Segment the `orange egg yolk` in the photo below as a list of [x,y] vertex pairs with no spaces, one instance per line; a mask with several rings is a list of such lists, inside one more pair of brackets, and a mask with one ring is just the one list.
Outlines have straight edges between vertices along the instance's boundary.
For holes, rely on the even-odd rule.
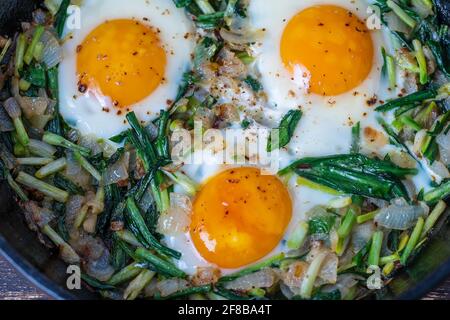
[[88,91],[100,97],[109,97],[115,107],[129,107],[150,95],[164,80],[166,61],[166,54],[161,44],[158,33],[154,29],[135,20],[120,19],[108,21],[100,25],[91,32],[77,48],[77,63],[78,85],[79,91],[83,93]]
[[290,196],[285,186],[277,177],[269,175],[262,175],[258,168],[236,168],[221,173],[208,181],[197,196],[194,202],[190,232],[195,246],[203,258],[223,268],[238,268],[261,259],[271,252],[280,242],[290,221],[292,213],[292,206]]
[[308,8],[294,16],[287,25],[282,36],[281,45],[281,58],[287,69],[292,73],[297,65],[307,69],[309,75],[302,75],[309,78],[309,92],[326,96],[338,95],[354,88],[363,82],[371,71],[373,58],[373,45],[371,36],[363,21],[359,20],[356,15],[343,8],[330,5],[322,5]]

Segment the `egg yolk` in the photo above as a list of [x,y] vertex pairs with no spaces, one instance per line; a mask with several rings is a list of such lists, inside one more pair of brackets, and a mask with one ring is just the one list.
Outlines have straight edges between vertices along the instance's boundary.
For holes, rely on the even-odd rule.
[[203,258],[223,268],[238,268],[261,259],[272,251],[279,243],[291,218],[292,212],[292,206],[290,196],[284,185],[276,176],[262,175],[258,168],[236,168],[221,173],[208,181],[199,193],[194,201],[192,219],[190,230],[193,243]]
[[371,36],[363,21],[359,20],[357,16],[343,8],[330,5],[322,5],[308,8],[295,15],[286,26],[281,41],[281,57],[284,64],[292,74],[296,65],[301,66],[307,69],[309,75],[302,75],[309,78],[309,92],[326,96],[338,95],[354,88],[363,82],[370,72],[372,67],[373,53],[373,45]]
[[158,33],[154,29],[135,20],[120,19],[105,22],[94,29],[77,48],[77,58],[78,90],[83,93],[88,91],[100,97],[109,97],[115,107],[128,107],[142,100],[153,92],[164,80],[166,61],[166,54],[161,44]]

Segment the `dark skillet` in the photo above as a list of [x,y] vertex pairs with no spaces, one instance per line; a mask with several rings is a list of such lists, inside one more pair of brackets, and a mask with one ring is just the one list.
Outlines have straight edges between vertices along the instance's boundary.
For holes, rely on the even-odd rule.
[[[57,299],[94,299],[99,297],[86,289],[70,291],[66,289],[66,266],[55,253],[51,252],[38,241],[35,234],[29,230],[24,221],[22,213],[14,200],[11,192],[4,182],[0,186],[0,252],[19,270],[30,280],[48,294]],[[397,275],[387,288],[376,296],[380,299],[417,299],[422,297],[450,275],[450,224],[442,222],[442,229],[421,252],[412,265],[405,271]],[[30,20],[31,13],[38,2],[34,0],[0,0],[0,34],[12,34],[18,25],[18,21]],[[440,18],[450,25],[450,2],[446,0],[437,0],[437,6]]]

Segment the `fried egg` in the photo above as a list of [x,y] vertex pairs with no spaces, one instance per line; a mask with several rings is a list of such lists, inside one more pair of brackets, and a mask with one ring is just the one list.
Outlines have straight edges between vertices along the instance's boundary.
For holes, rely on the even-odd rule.
[[[361,125],[361,152],[367,154],[376,154],[381,157],[392,151],[398,151],[389,141],[378,121],[374,106],[382,101],[396,97],[404,86],[405,80],[398,74],[396,88],[390,88],[382,76],[383,60],[381,49],[392,50],[390,36],[385,30],[369,30],[366,20],[372,12],[365,1],[319,0],[300,1],[284,0],[274,2],[252,0],[248,9],[251,28],[263,31],[264,37],[251,47],[256,59],[252,70],[261,82],[267,96],[267,103],[261,107],[261,118],[248,129],[242,129],[238,135],[245,136],[252,130],[264,124],[275,128],[287,112],[294,109],[302,109],[303,116],[289,144],[280,150],[277,157],[280,169],[303,157],[350,153],[352,141],[351,129],[358,121]],[[287,181],[282,181],[276,175],[262,175],[259,166],[242,164],[228,165],[213,161],[217,154],[203,163],[184,165],[183,171],[201,185],[200,191],[192,200],[191,222],[185,233],[166,234],[165,241],[171,247],[183,253],[183,257],[177,262],[178,267],[193,275],[201,267],[215,267],[228,274],[280,253],[289,253],[287,242],[300,222],[308,220],[308,211],[318,205],[325,206],[339,196],[322,192],[299,184],[295,176]],[[429,184],[427,177],[419,175],[413,179],[417,190]],[[267,137],[260,137],[263,144],[267,143]],[[252,109],[250,105],[243,108]]]
[[288,110],[299,108],[303,111],[303,117],[297,133],[291,144],[291,150],[297,157],[316,156],[348,152],[351,144],[351,134],[350,127],[360,121],[363,128],[369,126],[377,130],[381,129],[376,121],[373,106],[381,99],[386,99],[395,95],[394,90],[389,91],[381,79],[381,71],[383,64],[381,49],[385,44],[383,32],[379,30],[368,30],[365,21],[368,5],[361,1],[327,1],[317,0],[302,2],[283,0],[274,4],[256,0],[250,2],[249,14],[253,28],[264,30],[264,38],[253,46],[262,83],[268,96],[270,106],[263,112],[275,125]]
[[156,117],[160,110],[168,108],[175,98],[184,73],[189,67],[194,44],[192,23],[181,10],[176,8],[172,1],[158,0],[129,0],[124,7],[123,1],[117,0],[104,1],[98,0],[85,0],[80,7],[81,25],[79,29],[65,31],[65,41],[63,47],[64,58],[59,68],[60,111],[65,120],[83,134],[94,134],[99,137],[108,138],[121,132],[128,127],[124,115],[133,110],[141,121],[148,121]]

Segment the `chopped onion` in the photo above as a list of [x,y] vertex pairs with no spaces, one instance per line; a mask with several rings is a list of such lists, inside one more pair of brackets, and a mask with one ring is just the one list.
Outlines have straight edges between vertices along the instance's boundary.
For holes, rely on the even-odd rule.
[[147,189],[144,193],[140,201],[139,202],[139,207],[142,211],[143,212],[147,212],[154,203],[155,203],[152,191],[151,192],[151,188],[147,188]]
[[347,274],[342,274],[338,276],[336,284],[334,285],[327,286],[322,289],[323,292],[332,292],[336,290],[339,290],[342,299],[344,299],[348,296],[351,291],[351,289],[355,287],[358,283],[359,281],[363,281],[364,279],[365,278],[352,273],[345,273]]
[[45,227],[44,226],[49,224],[55,217],[55,216],[51,210],[39,207],[36,202],[32,201],[27,201],[29,202],[24,203],[24,210],[25,210],[31,215],[33,222],[41,228]]
[[20,102],[20,106],[26,118],[29,119],[33,117],[34,116],[43,116],[49,104],[49,100],[47,98],[41,97],[21,97]]
[[219,279],[221,275],[221,273],[220,269],[213,267],[197,267],[197,271],[195,275],[191,279],[193,284],[196,286],[201,286],[209,284],[216,283]]
[[413,150],[414,153],[419,156],[421,153],[421,149],[424,141],[427,135],[427,131],[426,129],[422,129],[416,133],[414,141]]
[[32,127],[38,129],[43,130],[46,126],[48,123],[53,117],[52,115],[40,115],[38,116],[33,116],[28,119],[29,120]]
[[440,157],[441,161],[447,166],[449,166],[450,164],[450,131],[445,134],[443,133],[437,136],[436,141],[439,147]]
[[424,204],[415,205],[411,205],[402,200],[399,199],[392,204],[386,207],[382,208],[379,212],[375,217],[374,221],[379,225],[389,229],[400,230],[406,230],[410,228],[415,225],[418,218],[427,216],[429,212],[429,208]]
[[355,225],[354,230],[353,228],[351,240],[352,246],[355,252],[357,252],[363,248],[372,237],[374,230],[375,232],[375,227],[373,223],[370,221],[367,222],[362,224],[359,224]]
[[46,143],[42,141],[33,139],[30,139],[28,147],[29,150],[32,154],[43,157],[51,157],[56,153],[57,149],[53,146]]
[[166,297],[178,291],[186,289],[190,286],[187,280],[177,278],[173,278],[171,279],[166,279],[161,281],[157,283],[156,287],[159,291],[162,297]]
[[312,263],[319,255],[326,254],[322,262],[320,270],[318,274],[318,278],[316,281],[315,285],[332,284],[336,283],[337,279],[338,258],[336,254],[327,249],[318,243],[313,245],[313,247],[306,258],[307,262]]
[[117,183],[121,181],[127,180],[129,176],[128,174],[129,164],[130,155],[129,152],[125,152],[118,161],[117,161],[112,165],[107,168],[103,176],[103,180],[105,185],[108,185]]
[[402,151],[399,151],[395,150],[397,151],[392,151],[388,153],[389,156],[391,161],[398,166],[402,168],[415,168],[417,165],[416,161],[406,152]]
[[449,171],[445,165],[440,161],[435,160],[430,166],[431,172],[432,170],[434,174],[440,178],[439,180],[450,178],[450,174]]
[[100,145],[99,140],[95,135],[89,134],[91,135],[85,135],[81,136],[79,143],[80,146],[90,149],[92,155],[98,155],[98,154],[103,152],[102,146]]
[[264,36],[264,32],[262,30],[252,31],[254,32],[250,31],[240,34],[242,33],[236,33],[229,31],[224,28],[220,29],[220,34],[223,39],[228,42],[236,44],[245,44],[252,43],[256,42]]
[[289,289],[289,291],[295,294],[300,292],[300,288],[301,286],[309,266],[308,262],[300,261],[295,261],[289,265],[288,270],[281,273],[281,277],[283,282]]
[[409,34],[410,30],[408,26],[392,11],[384,14],[383,13],[383,17],[388,25],[390,30],[400,32],[405,34]]
[[0,109],[0,131],[3,132],[7,132],[14,131],[14,127],[9,116],[3,106],[1,104]]
[[105,281],[109,280],[114,273],[114,268],[110,265],[109,261],[110,259],[110,255],[108,251],[105,247],[101,256],[97,259],[89,259],[85,266],[86,273],[92,277],[96,279],[101,281]]
[[68,230],[71,231],[73,228],[76,219],[83,205],[84,205],[85,199],[83,196],[77,195],[73,195],[75,196],[70,196],[67,202],[66,201],[65,218],[65,223]]
[[10,117],[13,119],[20,117],[22,113],[21,110],[20,106],[18,102],[15,98],[11,97],[4,102],[4,108]]
[[89,173],[83,169],[80,165],[76,160],[72,152],[66,152],[67,165],[64,174],[69,180],[86,190],[89,190],[91,187],[91,177]]
[[158,223],[158,231],[163,234],[177,234],[186,232],[188,230],[191,220],[192,203],[189,197],[181,194],[175,193],[170,193],[170,207],[168,211],[160,216]]
[[2,144],[0,144],[0,157],[3,162],[5,165],[9,170],[13,169],[17,164],[17,161],[13,154]]
[[278,278],[277,274],[271,269],[267,268],[238,278],[229,282],[224,285],[226,289],[232,290],[243,291],[247,291],[256,288],[266,288],[270,287],[274,285]]
[[43,43],[44,47],[43,52],[43,56],[42,60],[48,69],[52,68],[58,65],[62,60],[63,56],[62,49],[57,38],[49,31],[45,31],[41,37],[40,41]]

